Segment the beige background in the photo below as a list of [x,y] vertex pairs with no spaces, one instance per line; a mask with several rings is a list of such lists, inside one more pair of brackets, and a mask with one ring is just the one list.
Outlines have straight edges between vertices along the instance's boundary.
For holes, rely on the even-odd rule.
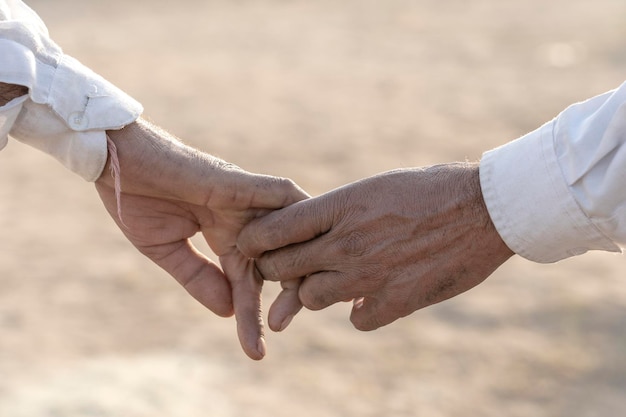
[[[54,160],[13,141],[0,155],[0,417],[273,416],[599,416],[620,415],[626,406],[626,304],[625,259],[621,256],[597,253],[551,265],[537,265],[516,257],[495,273],[485,284],[458,298],[420,312],[374,333],[358,333],[348,322],[349,305],[338,305],[320,313],[303,312],[285,333],[268,335],[268,357],[258,364],[247,359],[239,349],[233,320],[213,317],[128,244],[102,209],[93,187],[59,166]],[[622,0],[474,0],[291,0],[142,0],[34,0],[29,3],[43,16],[53,37],[67,51],[142,101],[149,117],[193,145],[254,171],[289,176],[314,194],[387,169],[479,158],[481,153],[537,127],[571,103],[616,87],[626,78],[626,3]],[[267,304],[277,290],[267,285]]]

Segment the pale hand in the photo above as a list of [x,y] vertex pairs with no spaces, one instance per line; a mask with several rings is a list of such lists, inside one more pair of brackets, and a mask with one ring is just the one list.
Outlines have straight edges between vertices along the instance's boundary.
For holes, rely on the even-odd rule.
[[[96,183],[96,187],[105,206],[120,228],[133,245],[176,279],[191,295],[216,314],[223,316],[235,314],[240,342],[247,355],[254,359],[261,359],[265,354],[260,296],[262,281],[255,271],[253,261],[241,254],[236,247],[236,239],[239,232],[249,221],[274,209],[281,208],[308,196],[292,182],[286,179],[249,173],[235,166],[184,145],[161,130],[142,120],[119,131],[108,131],[109,136],[116,144],[120,161],[122,193],[120,202],[121,220],[119,215],[113,180],[108,168]],[[224,272],[191,244],[190,238],[198,232],[202,233],[212,250],[218,256]]]

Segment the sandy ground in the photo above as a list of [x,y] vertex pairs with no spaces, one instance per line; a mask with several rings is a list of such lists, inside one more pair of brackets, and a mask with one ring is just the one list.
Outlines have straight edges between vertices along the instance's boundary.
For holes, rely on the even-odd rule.
[[[233,320],[213,317],[183,292],[175,282],[131,248],[105,213],[91,184],[64,170],[55,160],[13,141],[0,155],[0,289],[0,417],[307,416],[619,416],[626,407],[626,293],[624,256],[596,253],[552,265],[538,265],[515,257],[481,286],[465,295],[420,312],[373,333],[359,333],[347,322],[349,307],[341,304],[321,312],[303,312],[285,333],[268,335],[268,358],[256,364],[239,351]],[[188,142],[253,171],[292,177],[313,195],[387,169],[479,158],[482,152],[536,128],[570,103],[614,88],[625,79],[626,3],[622,0],[475,0],[315,0],[182,0],[175,2],[160,0],[33,0],[29,3],[44,17],[54,38],[69,52],[143,102],[148,116]],[[268,303],[277,290],[267,285]]]

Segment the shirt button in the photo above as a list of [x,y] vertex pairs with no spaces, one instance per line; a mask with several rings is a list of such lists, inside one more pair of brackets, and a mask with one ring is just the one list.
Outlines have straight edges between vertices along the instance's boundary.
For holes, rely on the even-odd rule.
[[83,112],[75,112],[70,114],[68,118],[68,122],[71,128],[75,130],[82,130],[87,128],[89,121],[87,115]]

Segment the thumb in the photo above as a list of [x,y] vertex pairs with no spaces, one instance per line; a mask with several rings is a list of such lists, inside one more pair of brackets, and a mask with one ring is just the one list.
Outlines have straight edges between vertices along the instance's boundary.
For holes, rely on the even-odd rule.
[[257,258],[265,252],[277,249],[292,244],[308,241],[328,231],[332,226],[332,214],[328,208],[327,200],[319,197],[313,199],[303,200],[279,210],[271,212],[265,216],[255,219],[243,228],[238,237],[237,242],[238,249],[247,256]]

